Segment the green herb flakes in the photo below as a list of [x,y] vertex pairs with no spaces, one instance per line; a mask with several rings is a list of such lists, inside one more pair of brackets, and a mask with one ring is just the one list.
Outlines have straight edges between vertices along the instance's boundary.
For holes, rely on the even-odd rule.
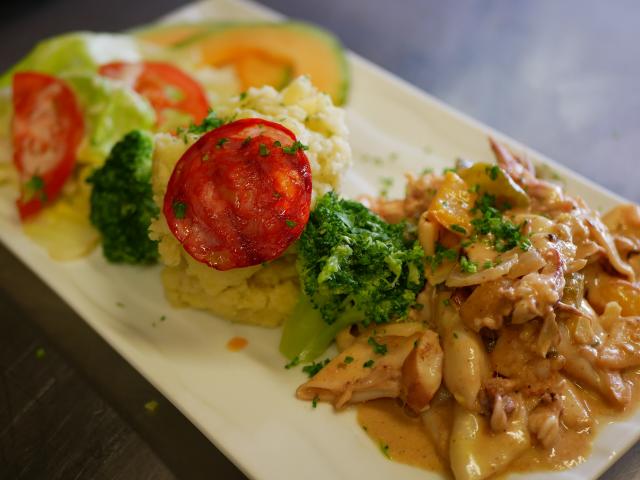
[[296,141],[293,142],[291,146],[282,148],[283,152],[287,154],[294,154],[301,150],[305,151],[309,149],[309,147],[296,140]]
[[159,406],[159,403],[155,400],[151,400],[147,402],[146,402],[144,406],[144,409],[150,414],[154,414],[157,410]]
[[499,166],[495,165],[488,167],[486,167],[485,171],[489,178],[493,181],[497,180],[500,170]]
[[44,189],[45,185],[44,179],[38,175],[34,175],[24,184],[25,196],[25,200],[30,200],[34,198],[38,198],[43,203],[47,201],[47,197],[46,193]]
[[379,180],[381,185],[380,196],[385,197],[387,197],[390,189],[393,185],[394,181],[394,179],[390,177],[383,177]]
[[387,347],[385,344],[381,344],[376,341],[374,337],[369,337],[368,342],[368,344],[372,346],[375,353],[379,355],[385,355],[387,352]]
[[464,235],[466,235],[467,232],[465,228],[457,224],[452,224],[451,226],[450,224],[450,229],[455,232],[460,233]]
[[186,134],[192,134],[201,135],[209,131],[219,127],[226,123],[226,121],[217,117],[216,113],[211,109],[207,115],[200,124],[193,124],[193,123],[186,128],[178,128],[176,134],[183,137],[183,141],[187,144],[187,139]]
[[444,247],[439,243],[436,243],[435,254],[431,256],[426,257],[426,261],[430,266],[432,271],[435,271],[445,260],[450,261],[456,261],[458,257],[457,251],[453,249],[448,249]]
[[380,442],[379,447],[380,445],[380,449],[383,454],[387,459],[391,459],[391,456],[389,452],[389,445],[383,442]]
[[309,378],[313,377],[325,366],[330,362],[330,358],[326,358],[325,360],[316,363],[315,361],[310,364],[303,367],[302,371],[307,374]]
[[179,201],[174,201],[172,204],[172,208],[174,215],[176,219],[183,219],[185,218],[187,206],[186,203]]
[[296,356],[288,363],[283,367],[286,369],[290,369],[298,365],[300,361],[298,356]]
[[460,259],[460,266],[462,271],[466,273],[475,273],[478,271],[478,267],[476,263],[472,261],[471,261],[465,256],[461,256]]
[[491,244],[500,254],[519,246],[525,252],[531,245],[529,239],[520,232],[523,224],[517,225],[502,215],[502,212],[496,207],[496,196],[485,194],[479,198],[473,210],[474,213],[480,213],[479,217],[472,220],[471,222],[474,227],[477,234],[488,236]]

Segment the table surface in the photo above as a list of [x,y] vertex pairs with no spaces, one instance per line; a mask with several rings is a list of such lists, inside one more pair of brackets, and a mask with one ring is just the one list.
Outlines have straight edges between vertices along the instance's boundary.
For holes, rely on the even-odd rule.
[[[457,108],[536,149],[631,200],[640,202],[636,173],[629,172],[640,149],[640,40],[640,3],[633,0],[610,2],[575,0],[541,0],[535,1],[461,0],[453,3],[436,0],[405,0],[392,4],[385,0],[326,0],[319,2],[289,0],[263,0],[266,4],[291,16],[317,23],[336,32],[348,47]],[[11,254],[0,245],[0,479],[97,479],[245,478],[186,419]],[[0,5],[0,72],[20,58],[39,38],[74,29],[117,31],[150,21],[185,2],[177,0],[156,0],[149,2],[82,0],[24,0]],[[640,444],[636,446],[602,477],[609,480],[640,478]],[[153,414],[143,407],[150,399],[159,402]]]

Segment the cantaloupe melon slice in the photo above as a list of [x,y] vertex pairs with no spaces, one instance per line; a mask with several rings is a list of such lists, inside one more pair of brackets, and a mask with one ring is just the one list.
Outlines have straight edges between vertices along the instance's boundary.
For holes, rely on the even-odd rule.
[[208,30],[212,27],[210,23],[186,23],[184,24],[177,24],[161,25],[146,27],[132,32],[137,38],[160,46],[171,47]]
[[301,22],[281,22],[279,23],[232,23],[210,24],[209,29],[177,44],[175,48],[188,50],[190,54],[198,54],[203,63],[215,66],[231,65],[235,67],[244,88],[266,84],[279,88],[290,77],[306,74],[320,90],[330,94],[336,104],[342,104],[346,101],[349,85],[349,69],[343,47],[333,35],[317,27]]

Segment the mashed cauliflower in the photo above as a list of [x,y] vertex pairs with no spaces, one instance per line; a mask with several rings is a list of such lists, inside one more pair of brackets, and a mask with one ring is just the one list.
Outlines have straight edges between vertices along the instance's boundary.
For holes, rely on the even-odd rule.
[[[280,258],[264,266],[257,266],[226,271],[218,271],[193,259],[182,247],[169,230],[165,219],[163,215],[151,224],[150,237],[159,241],[160,258],[165,265],[162,278],[168,300],[175,306],[188,306],[207,310],[233,321],[271,327],[281,324],[294,306],[299,292],[294,253],[288,251]],[[251,88],[245,93],[216,106],[218,117],[236,119],[256,117],[280,123],[291,130],[301,142],[310,148],[306,151],[312,171],[314,197],[338,189],[341,177],[351,162],[351,154],[347,139],[347,129],[343,111],[333,105],[329,96],[319,92],[306,77],[300,77],[279,93],[271,87]],[[156,138],[152,181],[155,201],[161,208],[168,181],[175,165],[183,153],[198,137],[192,136],[185,140],[166,134],[158,134]]]

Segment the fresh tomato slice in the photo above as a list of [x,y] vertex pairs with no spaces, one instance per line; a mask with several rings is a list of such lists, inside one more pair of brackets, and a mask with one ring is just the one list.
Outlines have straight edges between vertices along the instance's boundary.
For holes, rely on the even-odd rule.
[[312,191],[311,168],[302,146],[291,131],[279,124],[261,119],[252,118],[239,120],[222,126],[204,135],[184,153],[176,165],[170,178],[164,200],[163,211],[172,232],[192,257],[219,270],[225,270],[256,265],[279,257],[301,234],[309,218]]
[[82,113],[70,88],[61,80],[46,74],[31,72],[21,72],[13,76],[12,90],[14,115],[12,125],[13,149],[13,161],[19,173],[21,182],[21,197],[16,201],[21,219],[25,219],[37,213],[45,203],[52,201],[59,195],[66,181],[72,173],[76,162],[76,151],[82,139],[84,127]]
[[122,80],[128,84],[137,92],[147,99],[156,111],[159,125],[164,122],[167,110],[172,110],[191,116],[194,123],[199,123],[207,116],[209,107],[205,92],[197,82],[182,70],[170,64],[162,62],[146,62],[138,63],[115,62],[101,65],[99,73],[104,76]]

